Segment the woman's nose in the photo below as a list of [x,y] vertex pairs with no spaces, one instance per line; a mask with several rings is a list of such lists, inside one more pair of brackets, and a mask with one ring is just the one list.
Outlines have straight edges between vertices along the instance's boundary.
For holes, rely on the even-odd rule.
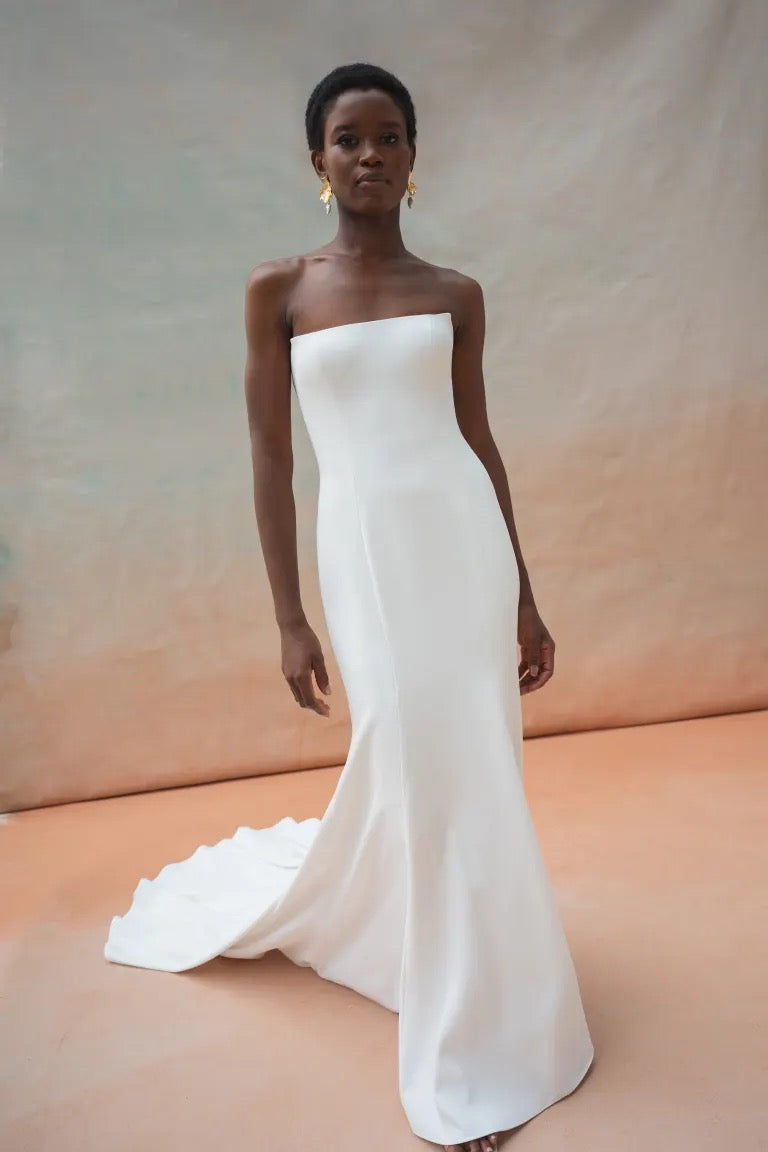
[[361,156],[361,162],[368,164],[382,163],[381,156],[376,143],[372,141],[363,144]]

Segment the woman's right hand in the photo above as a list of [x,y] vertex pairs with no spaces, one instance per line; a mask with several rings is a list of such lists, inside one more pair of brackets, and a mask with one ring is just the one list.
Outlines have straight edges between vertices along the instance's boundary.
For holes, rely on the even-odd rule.
[[320,715],[328,717],[330,710],[328,704],[315,696],[312,680],[313,671],[319,689],[326,695],[332,693],[320,643],[315,633],[307,622],[281,627],[282,663],[282,670],[295,699],[300,706],[312,709]]

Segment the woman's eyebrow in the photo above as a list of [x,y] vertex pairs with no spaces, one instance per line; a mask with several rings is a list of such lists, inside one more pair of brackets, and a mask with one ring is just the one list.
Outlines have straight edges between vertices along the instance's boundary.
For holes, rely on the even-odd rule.
[[[337,125],[333,127],[333,133],[342,131],[357,130],[358,125],[354,123],[346,123]],[[401,126],[399,121],[392,119],[388,120],[379,121],[379,127],[393,127],[400,128]]]

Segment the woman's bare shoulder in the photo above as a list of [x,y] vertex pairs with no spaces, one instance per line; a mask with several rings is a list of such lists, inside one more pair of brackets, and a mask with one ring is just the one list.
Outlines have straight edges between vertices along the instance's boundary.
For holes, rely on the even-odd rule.
[[262,262],[251,269],[247,276],[245,292],[247,310],[270,315],[273,322],[278,322],[290,329],[290,319],[294,300],[305,276],[307,267],[313,256],[312,252],[270,259]]
[[423,273],[429,277],[440,292],[455,301],[457,307],[465,306],[482,298],[482,287],[476,279],[454,268],[430,263],[426,261],[419,260]]
[[474,299],[478,294],[482,295],[482,289],[480,283],[473,277],[456,269],[447,267],[441,267],[436,269],[440,276],[442,282],[446,288],[456,294],[457,298],[463,301]]
[[314,251],[266,260],[255,266],[248,274],[247,284],[255,283],[265,285],[287,283],[292,283],[300,280],[310,266],[323,258],[326,254],[322,248]]
[[246,289],[248,293],[266,297],[292,287],[300,280],[303,274],[306,258],[300,254],[286,257],[269,259],[255,266],[249,271],[246,282]]
[[428,276],[433,288],[436,300],[444,301],[446,306],[451,311],[457,331],[473,318],[484,314],[484,301],[482,287],[476,279],[454,268],[422,262],[424,275]]
[[270,259],[253,267],[247,276],[246,287],[247,298],[263,307],[266,303],[279,311],[287,318],[291,315],[293,303],[311,266],[322,260],[325,254],[321,250]]

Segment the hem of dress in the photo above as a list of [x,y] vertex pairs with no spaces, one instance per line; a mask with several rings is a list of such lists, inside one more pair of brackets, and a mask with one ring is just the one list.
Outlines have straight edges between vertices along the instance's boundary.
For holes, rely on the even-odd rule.
[[588,1061],[571,1086],[545,1104],[535,1107],[532,1111],[529,1107],[522,1114],[518,1113],[511,1117],[508,1114],[496,1121],[490,1120],[482,1132],[473,1131],[464,1135],[445,1137],[426,1134],[414,1128],[411,1129],[417,1137],[440,1146],[460,1144],[479,1140],[493,1132],[500,1133],[506,1132],[523,1125],[569,1096],[579,1087],[594,1062],[595,1051],[593,1046]]
[[[103,946],[103,958],[109,963],[155,971],[166,972],[172,974],[182,974],[200,967],[220,957],[239,959],[241,957],[225,957],[225,953],[237,943],[241,938],[275,910],[280,901],[279,897],[254,920],[251,913],[234,934],[230,932],[217,943],[195,954],[195,959],[154,961],[128,958],[130,950],[121,952],[120,946],[114,946],[111,942],[111,924],[107,935],[107,939]],[[259,959],[266,953],[262,952],[258,956],[241,958],[243,959]],[[126,918],[115,916],[112,922]],[[295,882],[295,875],[290,883]]]

